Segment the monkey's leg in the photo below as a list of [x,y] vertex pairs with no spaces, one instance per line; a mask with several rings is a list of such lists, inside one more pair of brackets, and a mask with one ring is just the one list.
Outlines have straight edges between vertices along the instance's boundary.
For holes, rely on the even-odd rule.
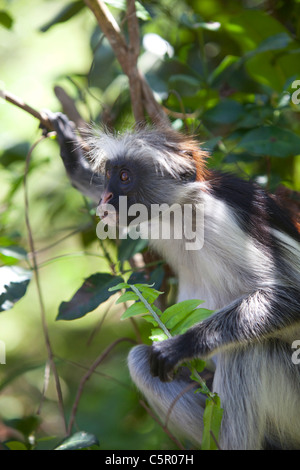
[[61,113],[53,113],[47,110],[46,113],[57,134],[58,142],[60,146],[60,153],[67,173],[73,186],[83,194],[89,197],[98,203],[100,200],[103,189],[103,185],[104,179],[102,175],[97,174],[92,171],[82,149],[75,133],[74,127],[67,117]]
[[158,378],[151,375],[149,361],[150,347],[141,345],[133,348],[130,352],[128,358],[128,363],[129,369],[132,379],[140,390],[146,397],[149,404],[155,411],[161,420],[163,424],[168,423],[167,426],[177,436],[184,437],[198,447],[201,443],[203,423],[203,413],[205,405],[206,397],[198,393],[195,394],[195,387],[191,389],[191,382],[189,378],[189,374],[179,373],[174,381],[167,383],[161,382]]

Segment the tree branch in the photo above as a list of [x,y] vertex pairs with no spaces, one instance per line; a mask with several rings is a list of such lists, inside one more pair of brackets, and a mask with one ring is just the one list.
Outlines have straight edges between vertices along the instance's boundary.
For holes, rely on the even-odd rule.
[[16,96],[9,92],[2,90],[0,90],[0,97],[24,110],[36,118],[40,120],[41,124],[49,130],[52,131],[54,130],[51,123],[48,118],[45,114],[39,112],[30,106],[28,105],[22,100]]
[[139,35],[139,27],[137,17],[136,15],[135,0],[127,0],[127,16],[129,40],[129,45],[127,54],[128,70],[127,74],[128,76],[132,107],[132,108],[136,123],[143,122],[145,119],[144,107],[142,99],[142,90],[140,78],[137,67],[137,63],[140,48],[139,45],[140,40]]
[[59,86],[55,86],[54,91],[56,96],[60,102],[61,103],[64,114],[66,114],[70,120],[74,122],[75,126],[79,129],[83,129],[87,127],[87,123],[82,117],[76,107],[73,99],[67,94],[63,88]]
[[134,0],[127,0],[128,9],[127,13],[129,37],[129,47],[119,27],[114,18],[102,0],[84,0],[86,4],[94,14],[102,31],[108,39],[115,54],[124,72],[128,77],[133,111],[136,122],[142,122],[145,118],[145,109],[153,123],[171,125],[161,106],[156,101],[154,95],[145,78],[137,68],[137,61],[139,53],[139,34],[138,23],[136,15]]
[[84,0],[89,9],[93,12],[102,31],[109,41],[114,52],[125,74],[127,75],[127,53],[128,49],[125,38],[122,34],[118,24],[106,5],[102,0]]

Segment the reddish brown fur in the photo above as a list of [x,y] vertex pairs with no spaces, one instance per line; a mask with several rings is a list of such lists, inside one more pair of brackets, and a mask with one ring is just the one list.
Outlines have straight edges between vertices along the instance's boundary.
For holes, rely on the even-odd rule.
[[171,142],[175,144],[180,154],[187,158],[191,158],[194,160],[196,168],[196,181],[200,182],[205,181],[209,179],[210,173],[206,166],[206,162],[209,156],[207,152],[200,148],[200,144],[194,137],[181,134],[171,129],[167,128],[164,131],[166,142]]

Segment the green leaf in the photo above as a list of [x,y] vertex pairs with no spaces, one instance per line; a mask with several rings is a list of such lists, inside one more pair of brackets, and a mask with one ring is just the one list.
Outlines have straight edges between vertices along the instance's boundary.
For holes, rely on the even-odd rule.
[[216,124],[231,124],[235,122],[240,118],[243,113],[244,109],[242,105],[236,101],[229,99],[225,99],[216,105],[215,107],[211,108],[204,113],[203,118],[206,121]]
[[209,77],[209,83],[211,84],[225,72],[228,68],[234,64],[235,64],[240,60],[237,56],[227,55],[217,67],[213,69],[213,70]]
[[160,295],[164,293],[162,292],[161,292],[146,284],[135,284],[135,287],[140,291],[142,295],[148,302],[152,304],[159,296]]
[[139,297],[135,293],[131,291],[128,291],[126,292],[120,296],[116,302],[116,304],[118,304],[129,301],[135,301],[139,300]]
[[282,49],[286,47],[292,42],[292,38],[285,32],[281,32],[274,35],[270,36],[262,41],[256,49],[248,53],[247,56],[252,56],[258,53],[274,50]]
[[32,272],[23,268],[14,266],[4,266],[0,268],[0,312],[8,310],[12,308],[14,304],[24,296],[26,292],[27,288],[32,276]]
[[152,324],[153,326],[158,327],[158,323],[157,322],[153,317],[153,316],[149,314],[150,315],[146,314],[148,315],[143,315],[143,319]]
[[142,314],[149,313],[148,310],[143,303],[139,301],[130,306],[123,314],[121,317],[121,320],[124,320],[133,316],[139,315]]
[[1,261],[6,265],[11,265],[16,263],[20,260],[28,259],[27,258],[27,252],[22,247],[10,245],[11,246],[0,246],[0,261]]
[[113,292],[118,291],[124,288],[130,288],[130,285],[128,283],[122,282],[120,283],[119,283],[115,286],[109,288],[108,290],[109,292]]
[[[206,365],[206,361],[198,358],[196,359],[190,360],[189,363],[192,368],[196,370],[197,373],[199,373],[203,371]],[[193,380],[197,381],[198,379],[198,377],[194,376],[193,371],[190,377]]]
[[238,15],[231,16],[231,20],[224,24],[224,28],[236,41],[239,46],[246,52],[251,51],[258,47],[262,42],[272,36],[285,32],[287,31],[284,26],[272,16],[262,11],[252,9],[245,9]]
[[150,340],[155,341],[163,341],[169,338],[168,337],[160,328],[159,328],[157,328],[152,330],[151,335],[149,338]]
[[7,441],[9,442],[5,442],[5,447],[9,449],[10,450],[17,450],[21,451],[28,450],[28,449],[25,444],[19,441]]
[[196,299],[192,299],[190,300],[186,300],[173,305],[165,310],[161,316],[161,321],[165,324],[168,329],[174,328],[179,322],[183,320],[200,305],[203,301]]
[[59,308],[59,312],[56,320],[72,320],[77,319],[96,309],[99,305],[107,300],[111,296],[113,291],[109,289],[120,284],[122,278],[106,273],[96,273],[87,278],[82,285],[69,302],[62,302]]
[[189,329],[189,328],[202,321],[209,317],[213,312],[214,311],[202,308],[196,308],[196,309],[189,313],[186,318],[176,324],[175,327],[171,328],[171,331],[172,335],[182,334]]
[[203,422],[204,426],[202,439],[201,450],[214,450],[218,449],[218,448],[211,434],[211,431],[218,442],[218,440],[220,427],[223,414],[223,411],[221,407],[220,399],[217,394],[214,394],[213,398],[207,398],[203,418]]
[[65,22],[79,13],[85,6],[84,2],[82,0],[78,0],[70,3],[63,8],[62,9],[55,17],[46,24],[40,28],[41,33],[42,32],[46,32],[52,27],[57,24]]
[[11,29],[13,25],[14,21],[10,14],[3,10],[0,10],[0,25],[4,26],[7,29]]
[[283,158],[298,155],[300,154],[300,137],[288,130],[273,126],[265,126],[252,130],[246,133],[239,143],[239,147],[248,151],[255,155],[261,156],[262,155]]
[[96,445],[99,446],[99,442],[95,435],[82,431],[78,432],[77,432],[65,440],[57,447],[53,450],[75,450],[82,449]]

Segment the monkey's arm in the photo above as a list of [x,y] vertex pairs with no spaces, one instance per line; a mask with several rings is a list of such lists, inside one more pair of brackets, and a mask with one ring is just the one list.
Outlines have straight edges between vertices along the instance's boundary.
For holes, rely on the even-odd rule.
[[277,287],[259,290],[248,296],[240,298],[228,306],[216,312],[209,318],[189,329],[186,333],[164,341],[153,344],[151,348],[150,364],[152,375],[159,377],[161,381],[172,381],[174,369],[184,361],[199,357],[205,358],[216,353],[224,348],[236,347],[251,342],[274,336],[276,332],[300,320],[299,309],[300,293],[290,288],[282,289]]
[[80,143],[74,131],[73,125],[65,115],[61,113],[53,113],[47,110],[47,115],[53,126],[57,134],[58,142],[60,146],[60,153],[67,173],[73,186],[83,194],[89,197],[98,203],[101,197],[103,189],[103,176],[98,174],[93,173],[86,159],[80,146]]

